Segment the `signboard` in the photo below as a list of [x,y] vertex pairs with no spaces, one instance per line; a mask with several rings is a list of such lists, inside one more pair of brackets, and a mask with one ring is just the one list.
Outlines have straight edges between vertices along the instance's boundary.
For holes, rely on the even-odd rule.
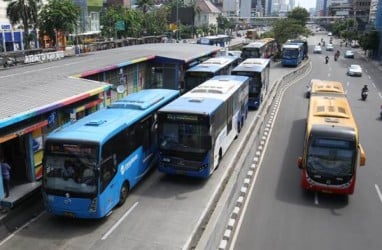
[[0,30],[11,30],[11,28],[12,28],[10,24],[5,23],[1,23],[3,24],[0,24]]
[[115,29],[121,31],[125,30],[125,22],[121,20],[119,22],[118,20],[115,24]]

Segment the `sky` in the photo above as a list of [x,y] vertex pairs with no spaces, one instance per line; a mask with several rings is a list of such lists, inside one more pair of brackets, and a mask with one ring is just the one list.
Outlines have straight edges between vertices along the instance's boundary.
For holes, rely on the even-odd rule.
[[309,9],[310,8],[315,8],[316,2],[316,0],[295,0],[296,6],[298,6],[306,8],[308,11]]

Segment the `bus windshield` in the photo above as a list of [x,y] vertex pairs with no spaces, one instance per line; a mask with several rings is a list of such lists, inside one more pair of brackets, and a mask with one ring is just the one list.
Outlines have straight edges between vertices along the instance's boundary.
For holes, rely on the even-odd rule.
[[48,144],[44,160],[44,187],[51,190],[87,194],[95,194],[97,189],[96,172],[96,151],[94,146],[85,148],[77,145],[71,145],[65,148],[65,146],[70,144],[62,144],[63,146],[57,147]]
[[314,176],[333,177],[347,177],[352,176],[354,168],[355,151],[355,143],[351,141],[340,140],[323,138],[313,138],[310,143],[308,148],[307,165],[307,170],[309,174]]
[[257,48],[243,48],[242,54],[243,58],[259,58],[261,57],[260,50]]
[[205,72],[187,72],[186,81],[186,89],[189,90],[190,90],[196,87],[201,83],[213,77],[214,75],[213,73]]
[[257,72],[241,71],[235,71],[234,75],[248,76],[249,78],[249,97],[257,97],[261,92],[262,85],[261,76],[261,72]]
[[296,49],[284,49],[283,52],[283,57],[293,58],[297,58],[299,54],[299,51]]
[[163,123],[161,127],[159,132],[160,140],[160,149],[165,150],[171,150],[188,152],[201,153],[205,153],[209,148],[210,143],[206,143],[206,140],[210,139],[209,134],[209,130],[207,125],[198,124],[176,123]]

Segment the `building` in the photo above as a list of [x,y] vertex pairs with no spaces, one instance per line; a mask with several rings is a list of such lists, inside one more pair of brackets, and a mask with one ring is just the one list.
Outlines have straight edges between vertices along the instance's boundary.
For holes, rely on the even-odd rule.
[[217,19],[218,17],[221,13],[221,11],[209,1],[207,0],[197,0],[195,4],[196,4],[196,10],[194,20],[194,24],[197,28],[198,27],[206,25],[208,26],[213,25],[217,26]]

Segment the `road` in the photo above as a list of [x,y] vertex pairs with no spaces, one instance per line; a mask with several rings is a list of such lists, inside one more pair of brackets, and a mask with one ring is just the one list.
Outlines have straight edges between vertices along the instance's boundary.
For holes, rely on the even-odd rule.
[[[193,237],[203,226],[203,220],[207,217],[210,210],[214,206],[213,202],[224,185],[225,179],[240,153],[242,145],[246,143],[246,135],[251,134],[250,125],[255,119],[258,112],[251,112],[239,137],[230,148],[223,159],[218,170],[207,180],[192,179],[180,176],[168,176],[153,170],[131,193],[123,206],[114,210],[110,216],[102,220],[92,221],[54,217],[44,212],[38,215],[31,221],[0,242],[0,249],[90,249],[187,249],[193,246]],[[270,75],[271,83],[294,69],[284,68],[278,65],[273,65]]]
[[[382,169],[380,163],[381,135],[382,122],[379,118],[379,108],[382,103],[380,91],[381,87],[382,72],[371,67],[362,57],[357,54],[355,59],[345,59],[342,55],[338,62],[333,61],[334,52],[323,51],[321,55],[311,55],[312,69],[308,76],[288,87],[281,98],[279,108],[272,124],[270,135],[265,145],[265,149],[250,189],[249,199],[247,199],[230,245],[230,249],[277,250],[307,250],[324,249],[341,250],[358,249],[378,250],[382,248],[382,240],[380,235],[382,222],[382,199],[380,191],[382,187]],[[349,101],[360,130],[360,141],[366,152],[367,159],[365,167],[359,168],[355,193],[350,196],[337,196],[309,193],[302,191],[299,183],[300,171],[297,167],[297,157],[301,155],[302,151],[308,100],[304,98],[305,86],[312,78],[337,80],[345,84]],[[346,67],[352,63],[360,64],[364,70],[363,77],[350,77],[346,75]],[[364,84],[368,84],[370,89],[368,98],[365,102],[360,100],[361,89]],[[335,50],[340,49],[343,56],[345,48],[339,46],[339,40],[334,40]],[[310,38],[310,44],[318,44],[321,35]],[[326,53],[330,55],[330,61],[328,65],[323,64]],[[322,35],[326,41],[330,39]],[[255,155],[249,155],[249,160]]]

